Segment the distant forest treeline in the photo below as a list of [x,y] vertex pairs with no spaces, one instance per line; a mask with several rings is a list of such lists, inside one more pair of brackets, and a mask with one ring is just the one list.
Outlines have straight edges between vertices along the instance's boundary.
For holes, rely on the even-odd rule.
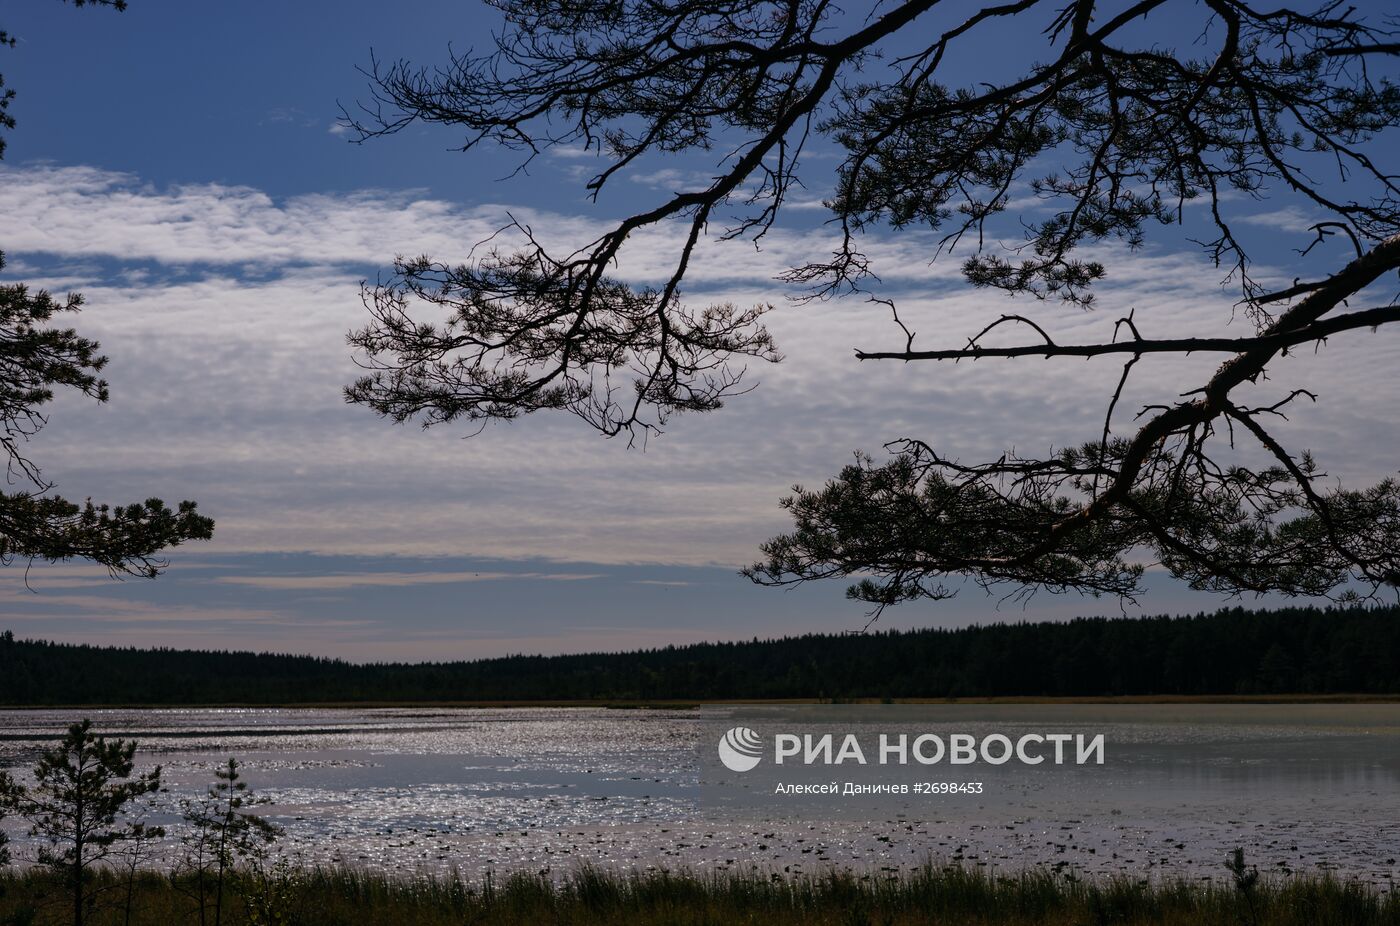
[[700,644],[630,652],[555,656],[516,656],[455,663],[359,665],[332,659],[288,655],[101,647],[15,640],[9,632],[0,636],[0,705],[249,703],[254,704],[345,701],[644,700],[1026,696],[1207,695],[1279,693],[1400,693],[1400,606],[1344,609],[1293,608],[1270,611],[1231,609],[1189,617],[1083,618],[1064,623],[1026,623],[844,635],[817,634],[773,640]]

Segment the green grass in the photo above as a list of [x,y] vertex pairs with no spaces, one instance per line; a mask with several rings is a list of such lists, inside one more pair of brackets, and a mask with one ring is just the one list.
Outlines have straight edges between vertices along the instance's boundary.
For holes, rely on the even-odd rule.
[[[269,924],[435,926],[458,923],[476,926],[589,926],[596,923],[635,926],[720,926],[727,923],[778,926],[909,926],[913,924],[1101,926],[1136,924],[1170,926],[1345,926],[1357,924],[1400,926],[1400,897],[1324,876],[1265,881],[1245,893],[1227,883],[1076,879],[1041,869],[1013,875],[996,875],[981,869],[932,866],[901,875],[846,873],[794,878],[770,875],[616,874],[581,868],[559,883],[529,874],[472,882],[454,876],[401,878],[347,869],[284,870],[268,877],[241,871],[227,887],[223,923],[237,926]],[[58,924],[72,922],[61,884],[43,873],[0,872],[0,924]],[[200,922],[190,895],[192,884],[145,872],[134,882],[131,923],[158,926]],[[113,874],[103,874],[97,909],[87,919],[92,926],[126,923],[126,881]]]

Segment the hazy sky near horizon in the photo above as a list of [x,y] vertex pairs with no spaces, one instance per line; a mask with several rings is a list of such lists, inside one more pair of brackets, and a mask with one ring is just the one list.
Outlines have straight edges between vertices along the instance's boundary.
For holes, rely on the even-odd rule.
[[[690,302],[774,303],[769,323],[786,360],[749,370],[759,387],[714,415],[678,417],[643,449],[603,439],[572,418],[537,416],[470,436],[470,427],[396,427],[342,401],[340,388],[357,374],[344,334],[365,322],[358,284],[387,271],[398,253],[461,259],[512,215],[557,243],[587,241],[614,219],[714,168],[695,158],[645,163],[590,204],[582,185],[598,164],[575,150],[544,155],[512,179],[512,154],[458,151],[452,132],[419,129],[356,146],[337,124],[338,106],[366,96],[359,67],[374,53],[432,64],[488,40],[491,17],[478,3],[206,4],[135,0],[125,14],[41,2],[5,11],[3,25],[20,43],[0,56],[17,123],[0,169],[0,278],[86,295],[79,330],[102,341],[113,398],[105,407],[63,396],[29,452],[64,495],[114,501],[193,498],[217,521],[216,540],[178,551],[161,580],[115,582],[90,565],[0,569],[0,624],[23,636],[80,641],[305,651],[366,659],[422,659],[617,648],[860,627],[863,608],[843,599],[841,582],[786,592],[755,588],[736,574],[787,521],[776,503],[792,484],[819,485],[861,450],[880,455],[884,441],[917,436],[964,460],[991,459],[1012,445],[1027,453],[1093,438],[1120,368],[1113,363],[1033,360],[947,366],[858,363],[851,348],[900,345],[883,310],[855,300],[795,305],[774,276],[831,240],[820,201],[835,160],[819,142],[807,162],[808,189],[762,246],[708,241],[686,284]],[[1396,471],[1397,331],[1383,328],[1283,361],[1255,393],[1262,400],[1305,384],[1320,397],[1282,427],[1292,446],[1315,448],[1327,472],[1360,484]],[[1101,287],[1098,311],[1036,306],[1037,317],[1063,341],[1102,339],[1130,308],[1146,333],[1244,334],[1228,289],[1179,229],[1167,229]],[[929,265],[928,234],[876,232],[869,243],[883,282],[925,344],[958,344],[1014,303],[963,286],[952,261]],[[1000,606],[973,589],[951,602],[907,605],[886,614],[886,627],[1120,613],[1120,602],[1047,596]],[[1306,242],[1313,215],[1295,201],[1241,203],[1241,225],[1278,255]],[[1219,358],[1142,361],[1123,408],[1169,399],[1200,382]],[[632,280],[655,280],[678,240],[666,227],[629,242],[618,273]],[[1207,609],[1220,602],[1154,577],[1151,594],[1126,613]],[[1286,284],[1297,266],[1260,266],[1260,275]]]

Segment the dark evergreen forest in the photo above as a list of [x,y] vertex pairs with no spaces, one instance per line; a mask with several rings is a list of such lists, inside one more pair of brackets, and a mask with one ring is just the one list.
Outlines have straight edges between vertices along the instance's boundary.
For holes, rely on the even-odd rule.
[[1400,693],[1400,606],[1344,609],[1293,608],[1260,612],[1237,608],[1188,617],[1084,618],[1062,623],[1024,623],[842,635],[816,634],[779,639],[700,644],[620,653],[509,657],[447,663],[362,665],[334,659],[264,653],[118,648],[18,640],[9,631],[0,636],[0,704],[14,706],[86,704],[254,704],[385,701],[676,700],[786,698],[901,698],[918,697]]

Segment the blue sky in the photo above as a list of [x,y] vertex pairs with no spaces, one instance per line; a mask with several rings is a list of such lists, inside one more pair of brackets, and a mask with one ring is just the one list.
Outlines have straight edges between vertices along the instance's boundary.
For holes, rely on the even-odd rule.
[[366,84],[355,68],[368,63],[371,46],[395,56],[438,56],[450,35],[461,49],[489,37],[490,19],[483,5],[444,2],[397,5],[370,2],[209,4],[146,0],[118,15],[103,9],[75,9],[57,2],[11,5],[5,12],[8,30],[19,37],[18,47],[4,59],[7,80],[24,91],[9,160],[48,160],[129,171],[158,184],[217,183],[251,186],[278,197],[308,192],[342,192],[379,187],[422,187],[440,195],[476,198],[479,177],[441,144],[407,140],[357,149],[329,131],[339,112],[338,101],[355,102]]
[[[602,649],[853,628],[864,620],[837,583],[785,593],[753,587],[735,573],[785,521],[776,503],[792,483],[818,484],[862,450],[905,435],[936,439],[965,459],[992,458],[1012,443],[1029,452],[1089,437],[1119,372],[1111,363],[1026,364],[1020,367],[860,367],[850,349],[898,343],[882,316],[863,304],[787,305],[773,275],[829,240],[819,205],[831,152],[813,150],[809,191],[762,249],[709,244],[689,281],[693,297],[780,304],[770,323],[787,361],[756,371],[761,387],[715,415],[678,419],[643,451],[601,439],[574,421],[542,418],[485,430],[396,428],[342,402],[338,388],[356,373],[343,334],[364,322],[357,282],[386,270],[397,252],[460,257],[513,213],[559,241],[582,240],[608,220],[712,167],[697,157],[644,163],[592,206],[582,190],[592,161],[567,151],[538,158],[528,176],[505,180],[517,161],[509,152],[455,152],[452,131],[419,128],[359,146],[335,127],[340,105],[363,98],[369,52],[431,63],[489,41],[492,14],[476,3],[203,4],[137,0],[122,14],[37,1],[5,10],[3,24],[20,42],[0,57],[18,123],[0,170],[0,243],[10,262],[5,277],[87,295],[80,326],[111,354],[112,401],[103,408],[64,398],[30,450],[62,493],[103,499],[194,498],[219,522],[215,542],[180,551],[161,580],[114,582],[85,564],[0,571],[0,623],[22,635],[81,641],[291,650],[369,659],[423,659]],[[1286,426],[1290,440],[1322,450],[1329,472],[1362,482],[1394,472],[1395,332],[1355,337],[1345,365],[1322,353],[1287,363],[1321,398]],[[1100,313],[1048,312],[1057,334],[1088,341],[1130,306],[1153,332],[1239,333],[1217,276],[1173,229],[1103,287]],[[951,264],[928,265],[929,238],[909,233],[872,239],[884,280],[923,329],[956,344],[1007,303],[965,289]],[[1022,607],[968,592],[953,602],[909,605],[886,614],[887,627],[1120,612],[1119,602],[1038,596]],[[1295,205],[1268,200],[1245,207],[1243,225],[1262,242],[1304,242],[1311,216]],[[1214,360],[1143,363],[1130,398],[1140,405],[1197,385]],[[652,277],[676,239],[664,228],[628,247],[623,274]],[[1157,579],[1135,614],[1209,608],[1218,602]],[[1263,266],[1262,275],[1287,282],[1299,269]],[[994,48],[1001,61],[1019,61],[1015,45]]]

